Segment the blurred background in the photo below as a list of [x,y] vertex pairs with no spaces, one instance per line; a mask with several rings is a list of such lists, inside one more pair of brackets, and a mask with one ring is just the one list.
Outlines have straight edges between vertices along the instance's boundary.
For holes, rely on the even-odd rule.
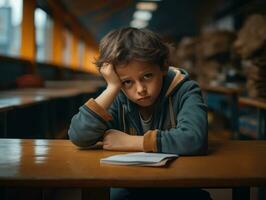
[[[71,118],[88,99],[97,96],[105,87],[105,83],[99,75],[98,71],[93,63],[98,54],[98,45],[101,38],[110,31],[116,28],[129,26],[139,28],[148,28],[160,34],[164,41],[171,44],[171,53],[170,62],[172,66],[185,69],[189,72],[191,79],[196,80],[202,89],[205,101],[208,105],[209,135],[209,140],[265,140],[266,134],[266,0],[260,0],[125,0],[100,0],[94,1],[80,0],[0,0],[0,138],[62,138],[67,139],[67,131]],[[230,199],[230,195],[225,193],[217,195],[215,199]],[[254,192],[253,199],[259,198],[263,199],[262,193]]]

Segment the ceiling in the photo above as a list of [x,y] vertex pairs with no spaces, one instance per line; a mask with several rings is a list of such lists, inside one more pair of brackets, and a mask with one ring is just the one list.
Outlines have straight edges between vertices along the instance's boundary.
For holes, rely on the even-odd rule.
[[[77,17],[80,23],[95,36],[96,40],[98,41],[108,32],[113,29],[120,27],[129,26],[133,18],[133,14],[136,9],[137,0],[99,0],[95,1],[81,0],[60,0],[67,10]],[[178,40],[185,35],[194,35],[198,33],[199,29],[198,25],[200,18],[199,16],[204,8],[202,5],[202,0],[164,0],[160,1],[156,1],[158,5],[158,9],[152,13],[152,18],[149,22],[148,28],[158,32],[165,37],[171,40]]]
[[152,0],[107,0],[52,0],[63,6],[65,10],[73,15],[85,29],[93,35],[97,42],[108,32],[113,29],[121,27],[129,26],[133,18],[133,14],[136,9],[136,4],[139,2],[156,2],[158,5],[158,9],[152,12],[152,17],[147,28],[148,28],[159,33],[168,40],[176,42],[180,40],[184,36],[192,36],[198,34],[201,26],[205,23],[209,22],[215,18],[220,17],[227,14],[238,6],[238,7],[252,0]]

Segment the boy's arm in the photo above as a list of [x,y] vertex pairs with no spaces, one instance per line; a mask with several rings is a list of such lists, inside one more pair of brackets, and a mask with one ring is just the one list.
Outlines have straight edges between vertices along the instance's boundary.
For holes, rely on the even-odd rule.
[[177,126],[168,130],[150,130],[144,134],[144,151],[158,152],[169,153],[173,153],[181,155],[192,155],[207,154],[208,140],[207,134],[208,130],[207,111],[207,107],[203,100],[200,89],[197,84],[193,81],[189,81],[184,83],[180,89],[183,93],[179,100],[180,109],[176,117]]
[[[106,63],[100,70],[108,85],[106,89],[95,99],[91,99],[84,104],[79,110],[77,114],[73,116],[68,133],[69,137],[72,142],[78,146],[84,147],[92,145],[99,141],[103,139],[104,132],[108,129],[108,121],[115,126],[113,126],[115,129],[116,115],[116,110],[118,102],[113,102],[118,93],[120,89],[121,83],[119,78],[116,74],[112,66]],[[110,106],[109,113],[107,111]]]
[[[111,129],[107,131],[106,132],[103,139],[103,148],[107,150],[124,151],[143,151],[143,136],[132,136],[118,130]],[[95,100],[95,102],[105,110],[107,110],[110,106],[117,95],[121,87],[121,82],[112,66],[108,64],[105,64],[100,70],[107,83],[107,87]]]
[[[118,130],[111,129],[106,131],[108,128],[106,122],[110,120],[116,121],[116,118],[112,119],[116,114],[114,107],[118,107],[114,101],[121,87],[121,82],[111,65],[106,65],[101,68],[101,73],[105,79],[107,83],[107,88],[95,99],[91,99],[85,103],[85,105],[80,108],[80,112],[73,117],[71,123],[68,133],[70,138],[72,142],[79,146],[85,147],[94,144],[103,138],[103,148],[107,150],[128,151],[143,151],[143,136],[132,136]],[[112,115],[107,112],[108,108]]]

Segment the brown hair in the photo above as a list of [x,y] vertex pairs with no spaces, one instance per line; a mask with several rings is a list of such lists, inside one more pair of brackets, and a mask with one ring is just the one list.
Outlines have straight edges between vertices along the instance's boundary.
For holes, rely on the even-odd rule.
[[126,64],[132,60],[136,60],[140,61],[147,62],[158,65],[162,70],[168,63],[169,50],[168,47],[161,39],[158,34],[155,33],[146,29],[140,29],[127,27],[114,30],[108,33],[100,42],[100,48],[99,46],[100,55],[97,61],[95,62],[96,66],[100,68],[105,62],[109,63],[115,66],[122,64]]

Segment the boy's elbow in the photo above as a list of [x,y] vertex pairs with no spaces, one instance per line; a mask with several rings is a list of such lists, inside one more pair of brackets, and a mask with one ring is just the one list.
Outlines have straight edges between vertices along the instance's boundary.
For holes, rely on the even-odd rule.
[[[202,155],[206,155],[208,152],[208,142],[207,131],[205,132],[196,132],[193,134],[188,135],[186,139],[185,140],[186,145],[182,145],[184,146],[181,151],[182,153],[179,155],[189,155],[193,156]],[[183,149],[183,152],[182,151]]]
[[205,131],[203,132],[197,136],[196,135],[198,134],[195,134],[193,139],[191,140],[193,141],[192,146],[190,154],[193,155],[206,155],[208,152],[208,140],[207,131]]
[[79,147],[84,147],[88,146],[84,143],[85,142],[81,140],[72,128],[69,128],[68,133],[69,138],[71,142],[75,145]]
[[72,143],[79,147],[88,147],[95,144],[99,141],[101,140],[101,134],[96,134],[95,132],[91,132],[87,130],[86,132],[82,131],[82,129],[79,129],[79,131],[77,131],[72,127],[70,127],[68,131],[68,136]]
[[159,149],[161,149],[161,152],[166,153],[171,153],[186,156],[206,155],[208,152],[208,139],[207,130],[203,130],[203,128],[201,131],[193,129],[188,130],[183,132],[178,132],[176,129],[171,131],[177,131],[176,133],[172,132],[168,134],[160,134],[160,144]]
[[86,123],[86,119],[79,114],[77,114],[72,118],[68,132],[69,139],[70,139],[72,143],[79,147],[87,147],[92,145],[96,143],[99,138],[99,135],[97,131],[95,131],[95,128],[91,126],[89,125],[91,124]]
[[91,145],[93,145],[93,141],[91,141],[87,139],[83,138],[85,137],[79,134],[71,127],[70,127],[68,131],[68,135],[71,142],[75,145],[79,147],[87,147]]

